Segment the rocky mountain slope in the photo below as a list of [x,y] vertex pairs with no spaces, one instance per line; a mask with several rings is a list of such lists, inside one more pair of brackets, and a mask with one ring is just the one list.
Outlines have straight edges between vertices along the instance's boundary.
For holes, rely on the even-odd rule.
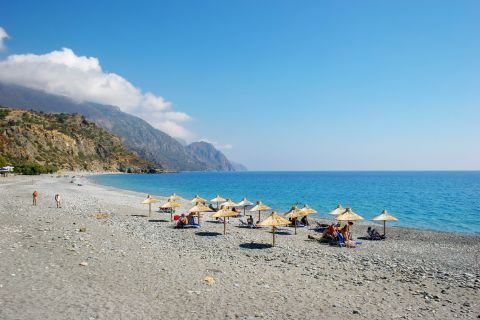
[[199,161],[205,163],[207,166],[207,170],[219,170],[220,167],[222,171],[235,171],[235,168],[225,156],[225,155],[216,149],[211,143],[203,142],[196,142],[192,143],[186,147],[187,151],[194,157]]
[[[120,137],[127,148],[142,158],[166,169],[197,171],[208,170],[229,171],[235,169],[224,155],[215,157],[205,157],[201,148],[184,146],[172,137],[155,128],[140,118],[123,112],[117,107],[87,102],[78,103],[66,97],[58,96],[19,86],[0,82],[0,104],[18,108],[32,109],[37,111],[52,112],[79,113],[111,133]],[[221,153],[210,144],[209,148]],[[198,150],[203,154],[194,154]]]
[[67,114],[61,113],[51,114],[15,109],[2,108],[0,110],[0,154],[3,160],[16,167],[35,166],[46,172],[52,172],[58,169],[74,170],[115,171],[125,171],[138,172],[151,170],[152,165],[126,149],[119,138],[113,135],[77,114]]

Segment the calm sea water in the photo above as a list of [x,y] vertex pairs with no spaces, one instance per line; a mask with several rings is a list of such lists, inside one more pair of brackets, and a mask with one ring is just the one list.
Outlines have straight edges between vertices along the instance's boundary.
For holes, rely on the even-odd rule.
[[419,228],[460,232],[480,235],[480,172],[232,172],[183,172],[176,174],[156,174],[102,175],[91,177],[94,181],[100,184],[156,195],[168,195],[174,192],[186,198],[190,198],[197,194],[208,200],[219,194],[225,198],[229,197],[236,201],[246,196],[250,201],[260,200],[280,212],[285,212],[295,203],[302,205],[306,203],[317,210],[319,217],[328,217],[327,213],[339,203],[352,207],[353,211],[370,220],[384,208],[400,219],[392,224]]

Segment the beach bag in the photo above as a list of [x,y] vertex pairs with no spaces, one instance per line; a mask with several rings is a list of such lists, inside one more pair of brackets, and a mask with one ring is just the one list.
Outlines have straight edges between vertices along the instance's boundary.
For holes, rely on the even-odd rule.
[[176,221],[180,220],[180,216],[178,215],[174,215],[173,219],[174,217],[174,221]]

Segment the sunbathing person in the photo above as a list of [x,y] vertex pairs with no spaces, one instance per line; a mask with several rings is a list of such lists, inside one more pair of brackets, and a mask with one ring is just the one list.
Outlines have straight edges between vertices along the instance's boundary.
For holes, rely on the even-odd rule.
[[372,228],[369,226],[367,230],[368,235],[371,240],[380,240],[385,239],[385,235],[381,235],[377,230]]
[[197,223],[195,221],[195,217],[193,213],[190,213],[187,218],[189,219],[187,219],[188,221],[188,225],[197,225]]
[[345,241],[350,240],[352,239],[351,235],[350,228],[353,224],[353,222],[352,221],[348,221],[348,222],[341,230],[341,232],[345,240]]
[[183,228],[188,224],[188,220],[186,216],[184,215],[186,214],[182,214],[180,219],[179,219],[177,223],[176,228]]
[[320,238],[319,237],[319,241],[326,241],[330,242],[331,241],[335,241],[337,237],[337,232],[333,224],[328,224],[327,228],[324,230]]
[[254,221],[252,215],[249,215],[247,219],[247,222],[248,226],[253,227],[254,225]]
[[308,217],[307,216],[303,216],[301,220],[301,223],[305,226],[309,226],[310,224],[308,220]]

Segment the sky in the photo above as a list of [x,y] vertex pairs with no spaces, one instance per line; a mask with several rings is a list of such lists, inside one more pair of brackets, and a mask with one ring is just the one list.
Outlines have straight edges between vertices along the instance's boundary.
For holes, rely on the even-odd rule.
[[319,1],[246,0],[228,1],[18,1],[3,0],[0,4],[0,80],[13,82],[78,99],[117,105],[124,111],[140,116],[156,127],[182,140],[191,141],[205,140],[213,143],[232,160],[242,163],[252,170],[480,170],[480,1],[423,1]]

